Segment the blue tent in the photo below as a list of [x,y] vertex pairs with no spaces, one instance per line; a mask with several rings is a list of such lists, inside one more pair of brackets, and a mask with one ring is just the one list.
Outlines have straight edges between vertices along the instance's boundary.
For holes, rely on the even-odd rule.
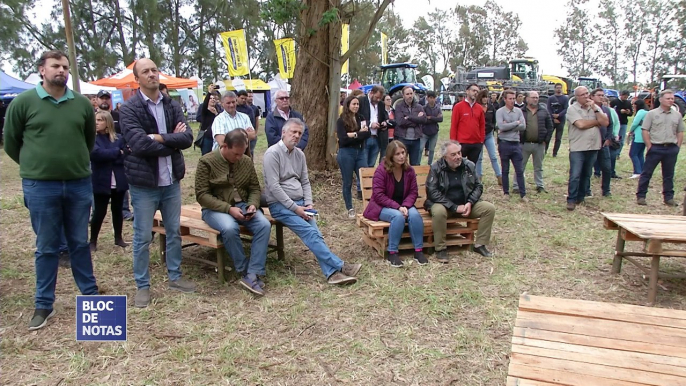
[[12,98],[23,91],[35,88],[35,85],[30,84],[14,78],[1,71],[0,72],[0,98]]

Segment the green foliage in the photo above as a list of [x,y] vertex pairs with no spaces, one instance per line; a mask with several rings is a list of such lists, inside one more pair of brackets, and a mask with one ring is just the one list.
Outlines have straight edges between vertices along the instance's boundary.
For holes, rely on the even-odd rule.
[[338,18],[339,12],[338,8],[331,8],[323,13],[322,17],[319,22],[318,25],[321,27],[326,26],[327,24],[335,22]]
[[262,3],[260,16],[264,19],[271,20],[277,24],[285,24],[294,23],[298,16],[305,6],[300,0],[269,0]]

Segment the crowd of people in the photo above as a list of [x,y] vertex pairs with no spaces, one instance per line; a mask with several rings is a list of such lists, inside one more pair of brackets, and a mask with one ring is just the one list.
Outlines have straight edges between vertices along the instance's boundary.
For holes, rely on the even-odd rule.
[[[317,226],[318,213],[314,205],[304,150],[308,142],[308,128],[302,115],[291,108],[288,91],[276,92],[276,107],[267,114],[264,130],[269,146],[263,157],[262,178],[258,177],[252,158],[259,125],[259,115],[246,91],[218,93],[212,84],[200,109],[200,131],[195,138],[186,123],[182,107],[165,93],[156,64],[151,59],[139,59],[132,70],[140,88],[123,104],[112,110],[108,92],[98,93],[95,109],[88,99],[66,88],[70,62],[61,51],[46,51],[37,63],[42,80],[35,89],[20,94],[7,110],[4,147],[7,155],[19,164],[24,196],[36,237],[35,269],[36,273],[35,310],[28,329],[41,329],[53,315],[59,255],[66,248],[77,286],[84,295],[98,294],[91,254],[97,250],[99,233],[109,204],[111,208],[116,246],[128,247],[121,234],[129,194],[133,210],[133,274],[137,289],[133,305],[143,308],[151,304],[149,254],[155,212],[160,211],[166,234],[166,263],[169,289],[186,293],[195,292],[196,284],[182,276],[180,221],[182,197],[180,181],[185,177],[186,167],[183,152],[195,143],[202,149],[195,176],[195,194],[205,222],[218,231],[241,277],[238,283],[257,296],[265,295],[266,256],[271,226],[259,208],[268,206],[271,217],[293,231],[314,254],[328,283],[335,285],[355,283],[362,264],[347,263],[330,250]],[[466,98],[454,106],[450,128],[451,140],[441,144],[437,159],[433,161],[442,114],[434,93],[429,91],[425,106],[417,102],[412,87],[402,89],[402,100],[392,109],[392,99],[381,86],[374,86],[368,94],[346,96],[336,128],[339,148],[337,157],[343,181],[343,199],[348,217],[356,217],[352,201],[353,176],[357,174],[358,199],[360,194],[359,168],[376,166],[371,199],[362,216],[389,222],[388,261],[392,267],[404,266],[397,249],[407,223],[419,266],[429,262],[423,251],[423,221],[416,205],[418,186],[413,166],[419,165],[424,150],[430,164],[424,209],[431,215],[437,261],[447,262],[446,225],[448,217],[480,218],[472,251],[487,257],[496,206],[482,199],[481,167],[484,144],[505,196],[509,197],[509,167],[511,162],[517,176],[513,191],[526,201],[526,185],[522,174],[530,155],[533,159],[537,192],[543,192],[542,161],[555,130],[561,135],[565,118],[570,130],[570,176],[567,208],[571,210],[588,195],[594,162],[603,178],[603,194],[608,193],[615,152],[601,150],[622,140],[622,115],[631,115],[624,103],[614,115],[601,90],[575,89],[576,102],[568,108],[558,89],[555,101],[543,107],[533,91],[520,101],[512,90],[503,92],[501,106],[496,106],[498,98],[473,84],[467,88]],[[654,166],[662,162],[665,204],[674,205],[672,176],[684,129],[680,116],[672,112],[673,95],[668,89],[660,94],[660,108],[645,113],[641,104],[630,131],[632,160],[636,159],[634,174],[640,175],[637,199],[643,205]],[[249,258],[245,255],[238,231],[243,225],[253,233]],[[71,150],[67,152],[45,152],[54,146]],[[495,157],[497,141],[502,173]],[[92,210],[90,239],[88,233],[89,214]],[[556,141],[553,156],[560,150]],[[644,163],[642,149],[648,149]]]

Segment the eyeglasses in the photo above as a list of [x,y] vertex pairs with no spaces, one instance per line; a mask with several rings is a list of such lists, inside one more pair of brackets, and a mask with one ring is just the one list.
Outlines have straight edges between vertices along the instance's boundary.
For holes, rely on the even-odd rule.
[[291,98],[287,96],[283,97],[280,97],[275,99],[282,100],[288,100]]

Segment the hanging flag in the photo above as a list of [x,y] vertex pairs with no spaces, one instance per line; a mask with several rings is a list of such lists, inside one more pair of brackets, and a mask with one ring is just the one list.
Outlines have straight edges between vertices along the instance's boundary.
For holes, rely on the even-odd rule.
[[428,75],[425,75],[421,78],[424,84],[428,90],[434,90],[434,80],[432,76],[427,74]]
[[228,72],[231,77],[247,75],[249,74],[249,63],[246,37],[243,29],[225,32],[220,34],[225,50],[227,62],[228,62]]
[[381,59],[382,65],[384,65],[388,64],[388,36],[382,32],[380,33],[381,37],[381,52],[382,50]]
[[[342,28],[341,49],[341,55],[345,54],[349,49],[349,24],[342,24]],[[342,65],[341,75],[349,73],[349,61],[347,61]]]
[[293,78],[296,59],[295,46],[295,41],[291,38],[274,40],[278,62],[279,70],[281,78],[286,79]]

